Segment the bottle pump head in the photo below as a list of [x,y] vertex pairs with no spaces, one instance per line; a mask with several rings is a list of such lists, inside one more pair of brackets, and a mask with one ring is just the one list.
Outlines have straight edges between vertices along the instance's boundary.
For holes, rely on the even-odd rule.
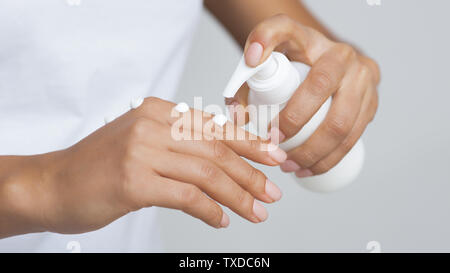
[[243,55],[238,65],[226,87],[223,93],[223,97],[229,98],[233,97],[241,86],[249,79],[253,79],[257,81],[263,81],[271,78],[279,69],[280,59],[284,58],[288,62],[287,58],[282,54],[277,52],[273,52],[267,59],[266,61],[256,67],[249,67],[245,62],[244,56]]
[[[229,98],[234,97],[239,88],[247,81],[249,87],[253,98],[253,102],[257,102],[257,104],[281,104],[288,100],[301,82],[301,78],[299,72],[283,53],[276,52],[272,52],[265,62],[253,68],[246,65],[244,57],[242,57],[239,64],[227,85],[223,93],[224,97]],[[307,74],[307,72],[302,69],[302,74]]]

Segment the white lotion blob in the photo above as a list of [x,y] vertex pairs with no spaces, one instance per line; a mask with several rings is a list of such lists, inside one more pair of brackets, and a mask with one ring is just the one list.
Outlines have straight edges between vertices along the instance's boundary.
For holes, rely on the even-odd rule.
[[106,116],[105,118],[104,116],[104,121],[105,125],[113,121],[113,119],[114,121],[116,117],[114,116]]
[[176,111],[181,112],[179,113],[184,113],[189,111],[190,108],[189,107],[185,102],[180,102],[182,103],[179,103],[174,107]]
[[228,119],[225,115],[221,114],[219,114],[215,116],[214,115],[213,122],[216,124],[222,127],[228,120]]
[[131,99],[130,105],[131,109],[135,109],[139,107],[144,101],[144,99],[142,98],[136,98],[132,100]]

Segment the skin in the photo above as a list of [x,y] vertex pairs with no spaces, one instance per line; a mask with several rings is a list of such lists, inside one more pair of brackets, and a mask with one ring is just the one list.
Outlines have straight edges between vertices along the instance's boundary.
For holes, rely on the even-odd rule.
[[[254,67],[264,62],[273,51],[283,52],[291,61],[304,62],[312,67],[308,76],[299,87],[278,116],[279,125],[270,129],[270,135],[275,144],[284,141],[297,134],[329,97],[333,98],[331,107],[325,119],[312,136],[304,143],[288,152],[288,160],[281,165],[282,171],[295,172],[298,177],[305,177],[325,173],[337,164],[350,150],[361,136],[369,122],[373,121],[378,105],[378,97],[377,86],[380,80],[379,66],[373,60],[363,55],[350,45],[336,40],[307,10],[298,0],[269,0],[263,1],[253,0],[243,1],[231,0],[225,1],[207,0],[207,6],[227,27],[236,39],[243,47],[247,65]],[[239,125],[248,122],[248,114],[244,110],[247,103],[248,87],[243,85],[235,97],[226,101],[235,120]],[[244,18],[244,15],[249,14],[249,18],[243,21],[230,19],[230,14],[236,14],[234,18]]]
[[[2,171],[9,170],[8,175],[2,177],[0,191],[0,235],[4,237],[31,232],[48,231],[63,233],[79,233],[99,229],[125,214],[145,207],[156,206],[177,209],[200,219],[209,225],[217,228],[229,226],[229,219],[219,204],[226,206],[242,217],[257,224],[267,218],[267,212],[256,199],[268,203],[276,201],[282,196],[266,193],[268,183],[266,176],[239,156],[270,166],[280,164],[270,155],[280,150],[266,152],[261,147],[265,142],[230,124],[211,132],[202,129],[211,121],[212,116],[192,109],[186,115],[191,116],[192,129],[207,135],[201,140],[174,140],[171,134],[172,125],[181,118],[170,116],[175,104],[156,98],[147,98],[139,108],[132,110],[98,130],[70,148],[56,152],[28,157],[12,157],[2,158]],[[242,131],[246,140],[217,140],[219,135],[227,135],[227,127]],[[194,127],[195,118],[203,115],[204,126]]]
[[[64,150],[34,156],[0,156],[0,238],[33,232],[79,233],[98,229],[126,214],[144,207],[155,206],[177,209],[193,216],[216,228],[229,226],[229,219],[220,205],[226,206],[247,220],[257,223],[267,219],[267,213],[257,200],[268,203],[278,201],[282,192],[259,171],[249,165],[241,156],[266,165],[275,166],[284,161],[286,156],[279,149],[267,152],[259,148],[266,143],[259,139],[247,140],[219,140],[213,136],[207,139],[192,141],[175,141],[169,136],[171,125],[175,122],[170,115],[173,103],[149,97],[140,108],[131,111],[93,133],[78,143]],[[284,52],[291,59],[309,64],[314,68],[280,116],[281,132],[288,138],[300,130],[327,97],[334,96],[333,106],[323,126],[303,145],[288,153],[290,160],[302,167],[300,176],[310,171],[315,174],[324,172],[337,163],[356,141],[374,115],[377,107],[376,85],[379,80],[378,68],[375,62],[359,53],[349,45],[339,43],[298,0],[206,0],[205,5],[222,23],[245,50],[247,64],[254,66],[264,61],[273,49]],[[226,103],[233,106],[245,105],[248,90],[244,85],[236,98]],[[236,109],[236,116],[245,114]],[[261,46],[250,46],[256,43]]]

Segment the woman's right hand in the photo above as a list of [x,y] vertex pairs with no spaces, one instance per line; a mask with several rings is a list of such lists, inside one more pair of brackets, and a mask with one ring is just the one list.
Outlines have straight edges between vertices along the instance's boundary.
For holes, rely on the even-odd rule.
[[[35,215],[40,215],[42,230],[62,233],[79,233],[99,229],[127,213],[146,207],[157,206],[181,210],[216,228],[229,226],[229,218],[218,204],[222,204],[249,221],[256,223],[263,221],[267,218],[267,211],[256,199],[268,203],[281,199],[281,193],[277,186],[268,180],[264,174],[247,163],[241,156],[260,163],[273,166],[278,165],[286,159],[286,154],[273,144],[268,150],[260,148],[268,143],[258,138],[251,140],[249,133],[228,123],[220,134],[225,134],[229,125],[245,134],[245,140],[220,140],[202,137],[202,140],[174,140],[171,134],[172,125],[180,118],[175,118],[170,114],[175,104],[156,98],[147,98],[142,105],[101,128],[70,148],[45,155],[40,164],[46,167],[42,175],[43,179],[39,186],[40,195],[33,206]],[[190,108],[191,121],[203,115],[203,124],[212,118],[205,118],[205,113]]]

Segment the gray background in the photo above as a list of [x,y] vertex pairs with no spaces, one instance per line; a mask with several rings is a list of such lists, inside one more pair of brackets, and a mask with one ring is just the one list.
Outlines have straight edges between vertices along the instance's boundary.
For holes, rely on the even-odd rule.
[[[374,240],[380,243],[382,251],[450,251],[450,177],[450,131],[449,82],[450,40],[448,36],[450,1],[402,0],[381,0],[381,6],[369,6],[365,0],[311,0],[305,2],[338,36],[357,45],[379,62],[382,70],[382,82],[380,86],[380,105],[376,119],[369,127],[364,136],[367,152],[366,163],[362,174],[353,185],[339,192],[330,194],[314,194],[303,189],[288,175],[284,174],[277,168],[262,168],[270,178],[278,184],[285,195],[278,203],[267,205],[270,217],[265,223],[254,225],[229,212],[231,223],[228,229],[216,230],[180,212],[164,209],[160,212],[163,223],[163,235],[168,251],[349,251],[366,252],[367,242]],[[205,11],[200,22],[176,101],[185,101],[192,105],[194,96],[203,96],[205,104],[223,104],[221,92],[240,57],[241,51],[217,22]]]

